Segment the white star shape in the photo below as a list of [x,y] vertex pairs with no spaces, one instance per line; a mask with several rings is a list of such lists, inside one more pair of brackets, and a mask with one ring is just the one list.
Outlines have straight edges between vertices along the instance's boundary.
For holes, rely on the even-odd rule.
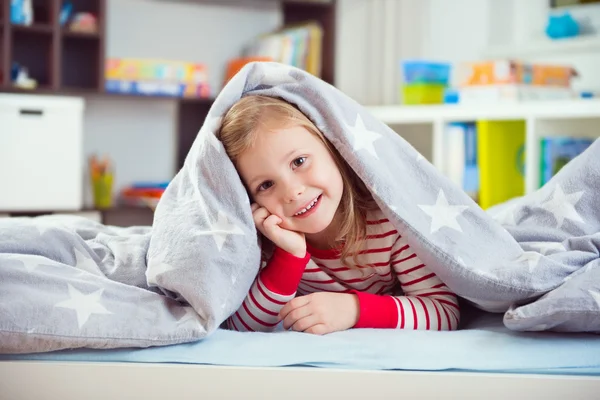
[[244,233],[237,225],[230,223],[228,217],[223,211],[219,210],[218,214],[218,218],[216,222],[211,225],[210,229],[219,251],[221,251],[225,241],[226,241],[228,235],[244,235]]
[[557,228],[561,227],[565,219],[570,219],[574,221],[584,223],[583,219],[581,217],[577,212],[574,205],[579,201],[584,192],[582,191],[577,192],[566,195],[559,184],[557,184],[552,195],[552,198],[540,205],[540,207],[552,213],[557,222]]
[[588,290],[588,292],[592,297],[593,299],[596,303],[599,309],[600,309],[600,292],[596,291]]
[[160,275],[170,271],[174,269],[173,266],[165,262],[165,258],[164,253],[160,253],[153,257],[150,257],[147,268],[146,273],[147,284],[150,286],[158,286],[157,278],[159,274]]
[[104,289],[99,289],[91,294],[84,294],[75,288],[70,284],[68,284],[68,288],[70,299],[58,303],[53,306],[56,307],[71,309],[76,311],[79,329],[86,323],[92,314],[113,314],[109,311],[99,302]]
[[30,261],[31,256],[27,258],[27,262],[25,262],[16,258],[18,256],[8,255],[7,259],[3,265],[5,267],[15,267],[24,268],[30,273],[42,265],[39,263]]
[[222,117],[215,117],[207,116],[197,136],[201,148],[204,148],[207,140],[217,152],[220,152],[221,147],[221,143],[217,138],[215,133],[218,128],[220,128],[222,120]]
[[435,205],[419,205],[418,207],[431,217],[431,235],[441,228],[446,227],[454,229],[462,233],[462,229],[457,220],[457,217],[467,209],[469,208],[468,206],[458,205],[449,205],[445,195],[442,189],[439,190]]
[[525,251],[514,261],[519,262],[527,262],[528,264],[528,268],[530,272],[533,272],[537,266],[541,257],[541,253],[529,251]]
[[377,154],[373,145],[374,142],[379,139],[382,135],[376,132],[368,130],[365,126],[360,114],[357,114],[356,119],[354,127],[346,123],[346,126],[353,138],[354,151],[358,151],[364,149],[375,158],[378,159]]
[[88,256],[74,247],[75,260],[76,264],[75,267],[79,270],[85,271],[97,275],[103,275],[97,264]]
[[495,220],[501,224],[506,225],[512,225],[512,226],[516,225],[515,209],[514,205],[503,210],[497,215],[493,217],[494,219]]
[[561,243],[555,242],[537,242],[539,243],[529,244],[530,247],[537,249],[542,255],[546,255],[549,251],[555,250],[556,252],[565,251],[567,251],[566,250],[565,246]]
[[296,79],[291,76],[290,73],[292,71],[292,67],[283,64],[273,63],[262,63],[260,69],[255,73],[261,74],[261,77],[257,79],[257,85],[263,84],[261,85],[276,86],[281,84],[290,83],[297,83]]
[[25,262],[27,263],[23,263],[24,268],[26,269],[29,274],[39,267],[43,266],[42,265],[38,263],[32,262]]

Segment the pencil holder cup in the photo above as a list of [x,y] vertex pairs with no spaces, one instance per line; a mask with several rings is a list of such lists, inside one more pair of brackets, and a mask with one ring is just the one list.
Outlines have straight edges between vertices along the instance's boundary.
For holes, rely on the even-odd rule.
[[95,207],[99,209],[104,209],[112,207],[113,197],[113,173],[106,173],[98,176],[92,176],[92,188],[94,203]]

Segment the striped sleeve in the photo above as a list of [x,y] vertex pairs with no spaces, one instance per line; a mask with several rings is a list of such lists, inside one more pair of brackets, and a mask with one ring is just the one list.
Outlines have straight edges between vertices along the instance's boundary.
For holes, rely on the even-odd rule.
[[440,279],[427,268],[399,235],[392,247],[390,261],[392,270],[400,283],[405,296],[380,295],[357,291],[351,292],[358,296],[359,304],[359,319],[354,328],[378,328],[436,330],[452,330],[457,329],[459,322],[459,308],[457,298]]
[[240,331],[255,331],[268,332],[274,330],[279,321],[278,314],[285,304],[295,297],[297,288],[310,257],[308,252],[304,258],[299,258],[277,248],[267,266],[259,273],[242,305],[227,321],[229,329]]
[[457,296],[430,270],[426,266],[417,256],[402,237],[398,237],[392,249],[391,265],[401,285],[404,295],[394,297],[394,302],[397,309],[398,318],[396,327],[402,329],[443,330],[454,330],[458,328],[460,317],[460,313]]

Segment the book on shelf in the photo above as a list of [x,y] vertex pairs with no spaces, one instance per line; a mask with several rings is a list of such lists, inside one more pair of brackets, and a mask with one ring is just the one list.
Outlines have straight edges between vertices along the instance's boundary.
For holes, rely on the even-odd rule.
[[488,208],[499,203],[524,194],[524,170],[525,126],[524,121],[490,121],[483,120],[475,122],[452,123],[447,126],[445,136],[444,173],[483,208]]
[[479,170],[477,162],[477,151],[476,128],[474,123],[468,123],[456,122],[447,125],[445,133],[445,142],[446,154],[444,158],[444,170],[446,174],[456,185],[460,187],[471,197],[477,201],[479,189]]
[[294,66],[304,70],[318,77],[321,77],[322,59],[321,61],[323,31],[322,27],[317,22],[307,22],[299,24],[289,25],[277,31],[259,36],[243,49],[242,57],[268,57],[274,61]]
[[[476,122],[455,122],[447,125],[444,134],[443,173],[453,182],[460,187],[484,209],[525,194],[525,121],[520,120],[510,121],[494,121],[480,120]],[[593,143],[594,138],[565,136],[549,136],[540,138],[539,188],[544,185],[568,163],[584,151]]]
[[540,141],[540,178],[539,185],[540,187],[547,183],[554,175],[559,172],[561,168],[584,151],[591,145],[594,140],[590,138],[583,138],[564,136],[550,136],[546,137],[542,137]]

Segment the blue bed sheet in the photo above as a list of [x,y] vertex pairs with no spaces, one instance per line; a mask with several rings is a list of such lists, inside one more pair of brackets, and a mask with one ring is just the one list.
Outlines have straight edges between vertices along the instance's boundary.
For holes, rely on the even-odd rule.
[[358,329],[321,336],[291,332],[261,333],[243,333],[220,330],[206,339],[193,343],[143,349],[87,350],[74,350],[49,353],[17,355],[0,355],[0,360],[14,359],[112,362],[169,363],[181,363],[238,366],[305,366],[376,370],[425,370],[429,371],[452,370],[488,372],[535,373],[552,373],[586,375],[600,375],[600,335],[590,334],[568,334],[544,332],[512,332],[502,325],[502,316],[497,314],[475,313],[461,330],[452,332],[437,332]]

